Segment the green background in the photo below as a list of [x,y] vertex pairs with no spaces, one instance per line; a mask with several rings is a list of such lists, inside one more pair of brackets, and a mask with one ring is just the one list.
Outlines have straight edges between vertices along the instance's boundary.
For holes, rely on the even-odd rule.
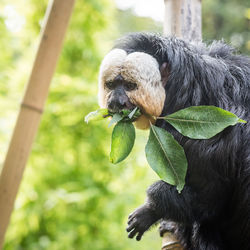
[[[145,200],[145,189],[159,177],[147,166],[144,151],[148,131],[136,131],[137,137],[133,151],[126,161],[117,165],[110,164],[108,158],[110,143],[111,129],[107,127],[108,122],[84,123],[84,116],[89,112],[97,109],[97,87],[98,71],[101,60],[111,47],[114,40],[126,32],[147,30],[161,32],[163,24],[155,22],[149,18],[136,17],[131,10],[122,11],[116,9],[114,1],[109,0],[77,0],[58,65],[53,80],[41,123],[16,201],[15,208],[6,237],[5,250],[15,250],[48,249],[53,250],[76,249],[121,250],[142,249],[160,249],[161,241],[155,228],[145,234],[141,242],[128,239],[125,231],[127,215]],[[40,29],[47,4],[46,0],[1,0],[0,7],[0,165],[2,165],[22,98],[25,85],[28,79],[38,42]],[[228,42],[237,46],[244,53],[249,54],[250,50],[250,8],[248,0],[203,0],[203,37],[205,41],[224,38]],[[13,32],[8,26],[16,16],[25,22],[20,32]]]

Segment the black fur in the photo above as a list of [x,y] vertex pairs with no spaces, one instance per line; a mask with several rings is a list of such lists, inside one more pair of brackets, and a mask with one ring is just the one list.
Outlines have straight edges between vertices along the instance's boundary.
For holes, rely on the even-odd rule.
[[188,159],[188,170],[186,178],[186,184],[180,195],[175,188],[161,180],[155,183],[147,190],[148,198],[146,203],[130,215],[128,230],[131,238],[137,234],[138,241],[144,232],[153,224],[162,218],[173,221],[177,224],[176,235],[186,249],[203,250],[235,249],[250,250],[250,61],[248,57],[236,54],[233,48],[220,41],[214,42],[208,46],[202,43],[198,44],[191,44],[173,37],[162,37],[157,35],[141,33],[135,33],[120,39],[115,47],[123,49],[130,53],[137,51],[148,53],[157,59],[160,67],[166,61],[169,67],[169,76],[165,87],[166,93],[166,98],[162,116],[190,106],[203,105],[213,105],[231,111],[249,123],[226,128],[223,132],[208,140],[192,140],[181,135],[172,127],[163,120],[158,120],[156,125],[171,132],[184,148]]

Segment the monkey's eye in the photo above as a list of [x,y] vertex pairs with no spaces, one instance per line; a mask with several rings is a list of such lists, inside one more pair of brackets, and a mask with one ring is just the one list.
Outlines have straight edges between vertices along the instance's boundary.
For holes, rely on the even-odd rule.
[[129,82],[127,82],[124,84],[125,90],[130,91],[131,91],[137,88],[137,85],[135,83]]
[[108,89],[114,89],[114,83],[112,82],[106,82],[105,84]]

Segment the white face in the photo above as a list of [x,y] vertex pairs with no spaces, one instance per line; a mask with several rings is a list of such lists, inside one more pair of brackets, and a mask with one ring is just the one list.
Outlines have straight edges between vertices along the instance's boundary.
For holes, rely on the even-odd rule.
[[159,116],[161,113],[164,105],[165,97],[165,90],[161,81],[161,76],[158,63],[155,58],[148,54],[141,52],[135,52],[128,55],[125,50],[119,49],[114,49],[107,54],[104,58],[101,65],[99,79],[99,103],[102,108],[107,108],[107,101],[110,94],[112,90],[109,90],[105,85],[105,83],[110,82],[114,80],[116,76],[121,75],[124,79],[126,81],[134,83],[138,86],[134,91],[126,91],[127,96],[129,97],[131,103],[138,107],[144,112],[153,116]]

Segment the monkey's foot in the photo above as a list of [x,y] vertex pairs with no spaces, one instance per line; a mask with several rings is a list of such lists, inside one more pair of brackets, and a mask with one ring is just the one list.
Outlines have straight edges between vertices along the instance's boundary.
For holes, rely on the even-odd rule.
[[163,237],[164,233],[168,232],[175,233],[176,229],[177,229],[177,225],[176,223],[172,221],[162,220],[160,223],[159,230],[160,236]]
[[145,231],[149,229],[151,225],[155,223],[158,219],[153,210],[149,208],[145,205],[143,205],[135,210],[132,214],[129,215],[128,220],[128,226],[126,229],[129,234],[128,235],[129,238],[134,238],[136,234],[136,240],[140,240]]

